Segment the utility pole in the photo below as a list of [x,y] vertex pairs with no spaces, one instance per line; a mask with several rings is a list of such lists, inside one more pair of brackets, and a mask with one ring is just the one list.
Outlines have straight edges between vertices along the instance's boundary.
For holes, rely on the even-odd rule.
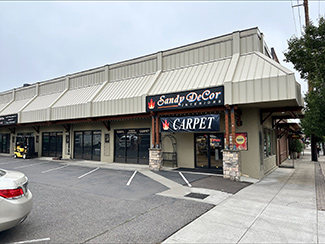
[[[317,154],[317,150],[316,139],[314,134],[312,134],[311,137],[311,160],[314,161],[318,161]],[[309,18],[308,0],[303,0],[303,4],[305,13],[305,24],[306,28],[310,25]],[[309,78],[308,80],[308,88],[309,92],[311,92],[313,88],[312,84]]]
[[304,5],[305,15],[305,23],[306,27],[309,26],[309,15],[308,4],[308,0],[304,0],[303,7]]

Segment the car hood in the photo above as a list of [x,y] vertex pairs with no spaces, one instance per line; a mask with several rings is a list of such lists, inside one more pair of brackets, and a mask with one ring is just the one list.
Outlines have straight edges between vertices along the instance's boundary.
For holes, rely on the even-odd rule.
[[21,186],[28,181],[27,177],[23,173],[15,171],[0,169],[0,170],[5,172],[6,173],[2,176],[0,176],[0,189],[5,189],[16,188],[20,186]]

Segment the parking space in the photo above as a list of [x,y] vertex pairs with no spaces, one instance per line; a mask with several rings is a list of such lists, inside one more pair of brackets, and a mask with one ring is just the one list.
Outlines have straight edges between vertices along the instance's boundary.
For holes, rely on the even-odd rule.
[[[0,168],[22,171],[29,177],[30,181],[29,187],[34,195],[34,203],[32,212],[24,223],[10,230],[0,233],[0,240],[5,243],[34,241],[42,243],[65,243],[112,242],[116,243],[135,242],[161,242],[174,232],[213,207],[213,205],[187,200],[179,199],[156,195],[156,193],[166,191],[168,188],[139,172],[124,170],[116,170],[93,166],[76,166],[72,162],[32,159],[23,160],[0,156]],[[162,173],[169,177],[176,178],[174,174]],[[186,174],[191,181],[191,176]]]

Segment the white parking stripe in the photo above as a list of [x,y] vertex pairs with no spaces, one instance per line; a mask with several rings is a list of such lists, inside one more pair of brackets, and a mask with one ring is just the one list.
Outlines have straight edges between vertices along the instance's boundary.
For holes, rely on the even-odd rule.
[[183,179],[189,187],[193,187],[192,186],[181,172],[179,172],[179,173]]
[[65,168],[71,165],[68,165],[70,164],[59,167],[47,170],[43,171],[42,172],[42,173],[46,173],[57,170]]
[[48,163],[50,162],[45,162],[43,163],[38,163],[26,165],[20,166],[18,167],[13,168],[16,169],[17,169],[29,167],[36,165],[39,165]]
[[50,238],[42,238],[44,239],[40,239],[30,240],[17,242],[11,243],[14,244],[20,244],[31,243],[42,242],[46,241],[50,241]]
[[138,172],[136,171],[135,171],[129,180],[126,185],[128,186],[132,183],[131,182],[136,174]]
[[82,178],[94,172],[100,168],[98,167],[93,170],[82,175],[78,177],[78,179]]
[[[10,164],[14,163],[19,162],[19,160],[15,161],[12,161],[4,163],[0,163],[0,165],[9,164]],[[20,162],[21,162],[22,161],[20,161]]]

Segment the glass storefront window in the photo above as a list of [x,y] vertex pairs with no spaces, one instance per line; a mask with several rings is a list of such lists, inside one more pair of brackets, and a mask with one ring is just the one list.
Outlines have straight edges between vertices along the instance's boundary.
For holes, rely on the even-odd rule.
[[82,159],[82,155],[83,151],[82,149],[83,141],[83,132],[75,132],[74,141],[74,158],[78,159]]
[[125,162],[126,152],[126,135],[124,130],[116,130],[115,133],[114,153],[115,157],[114,161],[117,162]]
[[149,153],[148,149],[150,148],[150,129],[139,129],[138,132],[138,139],[139,154],[138,156],[140,165],[141,164],[147,164],[149,161]]
[[138,138],[136,130],[127,130],[126,139],[127,148],[126,153],[126,157],[128,158],[128,162],[133,163],[137,163],[138,149]]
[[100,161],[101,151],[101,131],[78,131],[80,132],[75,132],[74,141],[74,158],[79,159],[93,160]]
[[264,154],[264,158],[271,156],[276,154],[276,146],[274,130],[269,129],[267,128],[263,128],[263,140]]
[[0,153],[10,153],[10,134],[0,134]]
[[62,139],[63,133],[61,132],[45,132],[43,133],[42,134],[42,156],[53,157],[63,156],[62,155]]
[[127,129],[123,130],[115,130],[114,149],[114,162],[121,162],[146,164],[149,162],[149,158],[150,138],[150,129]]
[[43,133],[42,136],[42,156],[49,156],[49,133]]

